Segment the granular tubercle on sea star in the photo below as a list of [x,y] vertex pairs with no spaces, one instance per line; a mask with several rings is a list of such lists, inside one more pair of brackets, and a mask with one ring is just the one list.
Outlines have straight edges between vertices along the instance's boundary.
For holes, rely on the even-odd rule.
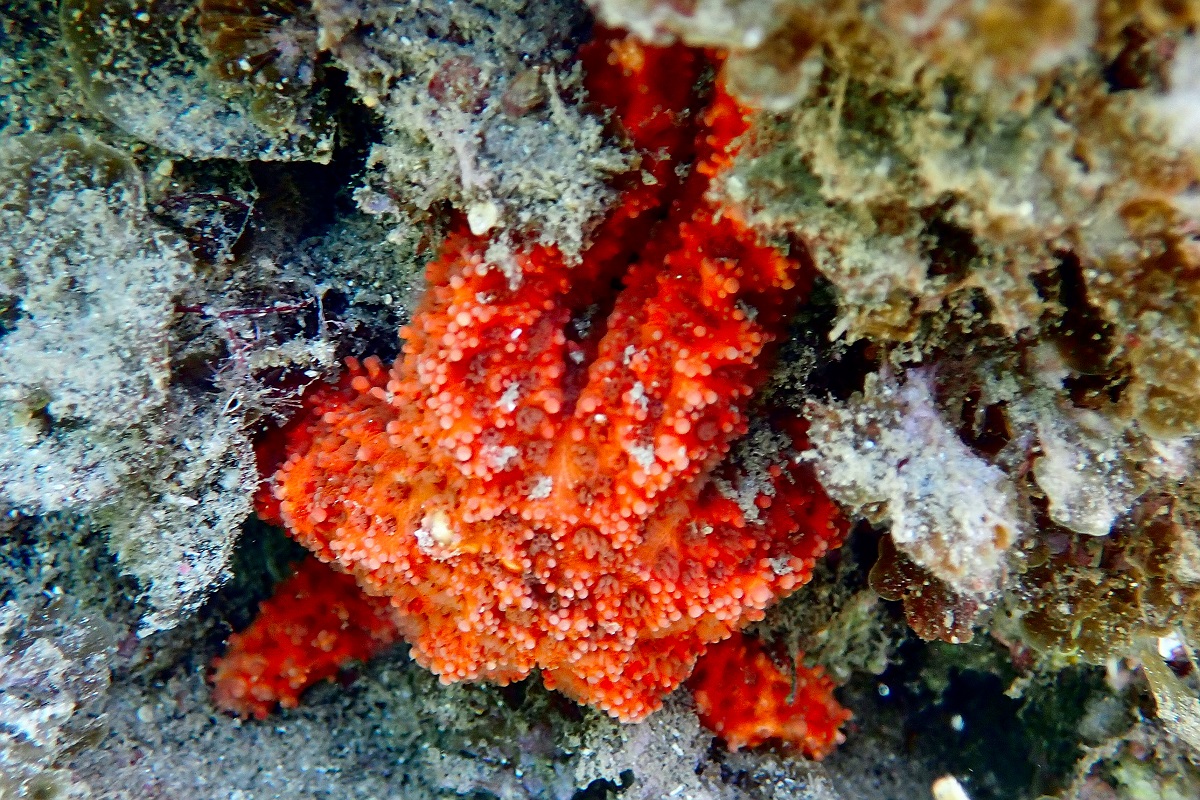
[[839,729],[852,715],[833,698],[834,683],[821,669],[805,667],[797,656],[789,673],[780,668],[758,641],[738,633],[710,647],[687,682],[695,701],[700,721],[724,740],[730,750],[754,747],[773,741],[797,748],[810,758],[821,759],[845,739]]
[[[403,353],[390,369],[374,358],[353,362],[343,384],[313,393],[307,415],[287,432],[286,456],[272,480],[273,498],[263,506],[319,558],[350,574],[369,595],[387,599],[416,660],[448,681],[517,681],[539,668],[545,684],[626,721],[642,719],[688,676],[706,647],[762,617],[764,607],[808,581],[813,563],[845,536],[845,522],[793,451],[776,454],[777,462],[751,474],[721,460],[747,428],[746,407],[789,312],[805,293],[811,273],[773,248],[706,196],[709,181],[729,160],[733,141],[746,130],[745,112],[717,86],[701,111],[705,56],[685,47],[658,48],[604,35],[584,52],[591,100],[611,108],[643,160],[626,182],[623,203],[596,232],[580,263],[570,265],[554,247],[529,246],[504,266],[491,263],[488,241],[460,226],[428,268],[428,294],[403,334]],[[217,686],[226,708],[253,714],[256,677],[223,667],[242,655],[235,646],[218,664]]]
[[215,704],[264,718],[276,704],[289,708],[297,706],[300,693],[316,682],[333,677],[351,662],[368,660],[400,638],[388,600],[364,594],[350,575],[338,573],[314,558],[307,558],[298,565],[294,573],[276,586],[274,595],[260,606],[258,618],[250,628],[229,638],[226,656],[220,660],[213,678]]

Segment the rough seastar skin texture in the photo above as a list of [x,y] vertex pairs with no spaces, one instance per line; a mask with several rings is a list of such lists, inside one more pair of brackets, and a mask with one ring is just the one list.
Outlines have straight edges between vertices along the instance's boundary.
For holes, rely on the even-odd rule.
[[230,637],[226,656],[214,662],[214,702],[221,707],[244,716],[266,717],[276,704],[288,709],[298,706],[299,695],[312,684],[331,677],[354,661],[367,661],[400,638],[387,599],[368,596],[360,590],[352,576],[335,572],[317,560],[309,557],[297,565],[295,573],[277,586],[274,596],[261,604],[259,617],[249,629]]
[[719,735],[733,751],[777,741],[798,749],[810,758],[821,759],[845,739],[839,727],[853,715],[833,698],[834,683],[819,667],[807,668],[797,658],[790,674],[775,663],[757,639],[747,638],[739,632],[708,649],[688,683],[696,703],[698,716],[705,726]]
[[310,415],[287,432],[287,457],[273,479],[275,509],[291,534],[324,561],[338,563],[370,594],[390,599],[416,660],[448,682],[485,680],[505,684],[540,669],[546,685],[623,720],[640,720],[689,675],[706,646],[761,618],[765,607],[809,580],[812,564],[845,536],[842,518],[794,453],[782,453],[764,476],[720,465],[732,442],[747,431],[746,403],[764,376],[764,358],[810,279],[801,266],[760,242],[754,233],[705,199],[708,179],[728,161],[731,142],[746,129],[743,112],[720,90],[703,113],[693,90],[706,63],[698,51],[603,38],[586,52],[592,99],[610,107],[645,158],[625,189],[625,202],[600,229],[579,265],[572,266],[553,248],[534,245],[505,266],[489,263],[487,239],[459,230],[428,269],[429,292],[403,336],[403,354],[389,370],[375,358],[352,362],[347,381],[312,397]]

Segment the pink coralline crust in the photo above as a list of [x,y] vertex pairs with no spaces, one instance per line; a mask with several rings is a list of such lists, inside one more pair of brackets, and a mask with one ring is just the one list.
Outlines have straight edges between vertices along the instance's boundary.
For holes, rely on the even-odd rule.
[[757,641],[737,633],[709,649],[688,681],[701,722],[725,741],[731,751],[775,741],[796,748],[812,759],[821,759],[845,739],[839,728],[853,715],[834,700],[832,680],[819,668],[806,668],[797,660],[789,672],[781,669]]
[[597,232],[581,263],[570,266],[556,249],[533,245],[502,268],[488,261],[489,241],[460,228],[428,268],[429,292],[403,335],[403,355],[389,368],[374,358],[353,362],[343,385],[316,393],[310,414],[286,433],[285,459],[273,479],[274,503],[267,503],[301,544],[353,575],[368,594],[390,600],[416,660],[447,681],[513,682],[540,668],[545,684],[624,720],[640,720],[689,675],[706,646],[761,618],[764,607],[808,581],[814,561],[842,541],[846,526],[809,471],[788,451],[746,491],[723,494],[719,486],[749,487],[751,478],[720,462],[747,427],[746,404],[764,375],[764,360],[811,276],[705,197],[709,179],[728,160],[732,141],[746,129],[743,112],[720,89],[702,113],[695,90],[705,59],[691,48],[651,48],[627,39],[604,37],[585,53],[592,99],[611,108],[645,158],[625,187],[625,201]]
[[313,684],[334,675],[353,662],[366,661],[400,638],[392,610],[385,599],[365,596],[351,576],[335,572],[317,560],[309,557],[299,564],[294,574],[279,584],[273,597],[261,604],[259,616],[249,629],[229,638],[226,655],[213,663],[214,702],[220,707],[243,716],[265,717],[278,704],[286,708],[296,707],[300,693]]

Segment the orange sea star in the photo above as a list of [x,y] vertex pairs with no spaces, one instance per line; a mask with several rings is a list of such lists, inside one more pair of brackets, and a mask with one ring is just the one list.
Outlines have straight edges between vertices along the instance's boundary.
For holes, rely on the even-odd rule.
[[218,661],[213,677],[215,702],[221,707],[262,718],[277,704],[290,708],[296,706],[301,692],[317,681],[331,677],[351,662],[367,660],[400,638],[387,599],[364,595],[351,576],[335,572],[315,559],[308,558],[299,564],[294,574],[277,585],[274,596],[262,604],[258,618],[248,630],[230,637],[226,656]]
[[757,640],[745,637],[740,632],[709,648],[688,681],[701,722],[724,739],[731,750],[757,746],[769,741],[779,741],[797,748],[812,758],[821,759],[844,739],[838,728],[852,715],[833,699],[833,681],[819,668],[806,668],[797,658],[790,675],[779,668]]
[[689,675],[704,648],[762,617],[764,607],[808,581],[814,561],[842,540],[845,525],[806,467],[786,450],[755,473],[721,463],[732,442],[747,431],[746,404],[764,374],[765,350],[781,335],[787,314],[805,291],[810,275],[706,197],[709,180],[729,160],[731,143],[746,129],[744,113],[718,86],[706,110],[696,113],[704,54],[681,46],[661,49],[606,36],[585,52],[591,99],[612,109],[644,159],[624,189],[624,202],[595,233],[581,263],[570,265],[554,247],[530,246],[503,270],[488,260],[489,241],[459,228],[428,268],[429,293],[402,334],[404,352],[389,370],[377,359],[351,361],[348,379],[309,398],[309,414],[287,432],[286,458],[273,478],[273,500],[266,504],[301,544],[348,573],[371,595],[389,598],[415,659],[447,681],[480,680],[507,683],[540,668],[545,684],[624,720],[640,720]]

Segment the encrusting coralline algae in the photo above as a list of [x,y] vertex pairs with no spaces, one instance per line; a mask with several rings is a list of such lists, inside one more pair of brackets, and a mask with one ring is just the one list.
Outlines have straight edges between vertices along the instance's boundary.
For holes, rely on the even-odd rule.
[[834,498],[869,518],[890,521],[890,538],[909,558],[952,587],[965,593],[990,595],[1000,586],[1004,553],[1021,539],[1027,527],[1006,474],[971,451],[942,419],[934,401],[931,370],[909,370],[902,386],[889,374],[867,376],[862,402],[849,409],[811,402],[806,408],[818,477]]
[[[0,797],[248,797],[755,798],[923,796],[946,773],[973,799],[1195,796],[1200,501],[1193,440],[1200,429],[1200,325],[1193,310],[1200,253],[1200,2],[1086,1],[555,0],[255,0],[19,0],[0,10]],[[338,586],[375,592],[242,635],[276,637],[274,652],[323,651],[342,683],[307,687],[300,661],[282,671],[289,708],[262,722],[214,714],[205,680],[229,633],[246,629],[272,584],[332,586],[314,561],[287,582],[300,552],[251,513],[279,501],[292,533],[354,569]],[[446,678],[512,681],[528,672],[623,717],[648,720],[621,725],[534,682],[439,687],[397,639]],[[811,763],[778,741],[730,754],[699,726],[696,709],[736,747],[803,727]],[[766,617],[723,645],[691,686],[669,695],[709,644],[737,630],[740,608]],[[401,609],[366,651],[351,648],[359,606],[388,610]],[[648,87],[633,78],[660,46],[683,60]],[[789,512],[812,547],[784,558],[774,532]],[[409,414],[404,397],[424,404],[412,431],[369,428],[381,412]],[[617,30],[603,67],[579,55],[602,24]],[[393,503],[415,487],[426,506],[408,533]],[[228,653],[266,676],[271,663],[234,642]],[[792,275],[755,295],[756,274],[770,266]],[[671,671],[637,660],[658,647],[678,656]],[[695,120],[700,158],[690,138],[648,146]],[[732,662],[757,665],[744,684],[719,678]],[[583,403],[577,448],[556,443]],[[531,655],[503,649],[533,630]],[[480,321],[508,307],[515,324]],[[337,449],[323,425],[357,446]]]

